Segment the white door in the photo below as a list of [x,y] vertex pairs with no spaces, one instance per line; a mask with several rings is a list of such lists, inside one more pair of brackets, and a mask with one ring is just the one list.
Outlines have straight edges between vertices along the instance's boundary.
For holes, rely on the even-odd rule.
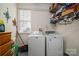
[[31,36],[29,40],[28,41],[28,51],[29,49],[28,54],[30,56],[44,56],[45,54],[45,40],[44,36]]
[[61,37],[54,35],[52,36],[47,36],[47,55],[50,56],[63,56],[63,39]]

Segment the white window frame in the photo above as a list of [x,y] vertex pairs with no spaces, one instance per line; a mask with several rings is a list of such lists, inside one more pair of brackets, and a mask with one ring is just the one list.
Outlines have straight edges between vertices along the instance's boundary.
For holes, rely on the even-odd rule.
[[30,12],[30,20],[28,21],[24,20],[23,21],[30,22],[30,26],[31,24],[31,10],[26,9],[18,8],[18,14],[17,12],[18,20],[17,22],[18,26],[17,25],[18,29],[17,29],[19,33],[30,33],[31,31],[31,27],[29,32],[20,32],[20,21],[21,21],[23,20],[21,20],[20,19],[20,10],[26,10]]

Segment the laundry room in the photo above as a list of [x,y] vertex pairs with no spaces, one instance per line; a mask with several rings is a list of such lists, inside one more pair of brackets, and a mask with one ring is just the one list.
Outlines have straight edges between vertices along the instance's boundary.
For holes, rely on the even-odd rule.
[[0,56],[79,56],[79,45],[78,47],[79,39],[79,27],[78,29],[79,25],[79,3],[0,3]]

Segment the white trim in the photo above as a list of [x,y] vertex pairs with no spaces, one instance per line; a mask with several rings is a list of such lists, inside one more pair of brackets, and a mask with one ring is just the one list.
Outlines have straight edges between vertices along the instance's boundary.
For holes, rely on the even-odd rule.
[[[22,8],[21,9],[19,8],[17,11],[18,11],[17,14],[18,14],[18,31],[19,33],[22,33],[20,32],[20,21],[22,21],[22,20],[19,20],[20,18],[19,16],[21,15],[19,14],[19,10],[27,10],[27,9],[22,9]],[[31,17],[30,17],[30,21],[26,21],[26,22],[31,22]],[[31,10],[30,10],[30,15],[31,15]],[[24,20],[23,21],[24,21]],[[29,33],[29,32],[28,32]]]

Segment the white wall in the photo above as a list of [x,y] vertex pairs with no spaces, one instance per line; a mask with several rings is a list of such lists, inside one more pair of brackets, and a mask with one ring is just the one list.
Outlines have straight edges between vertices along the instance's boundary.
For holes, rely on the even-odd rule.
[[35,3],[32,3],[28,4],[30,3],[24,4],[20,3],[22,4],[17,4],[17,8],[20,9],[32,10],[31,11],[31,21],[32,31],[36,31],[37,30],[41,27],[44,29],[46,29],[47,26],[48,28],[48,29],[52,30],[53,26],[53,25],[50,24],[50,20],[49,19],[51,15],[49,12],[49,8],[50,4],[48,3],[37,3],[33,4]]
[[65,43],[64,48],[65,46],[65,51],[68,52],[67,50],[70,49],[77,49],[73,51],[77,53],[73,54],[68,53],[71,55],[78,55],[79,57],[79,21],[75,21],[71,24],[65,25],[57,25],[56,30],[57,28],[57,30],[64,38]]
[[[8,32],[12,32],[12,37],[13,41],[15,39],[16,29],[14,25],[13,27],[12,21],[14,18],[18,18],[15,16],[17,15],[16,12],[16,4],[10,3],[12,4],[8,3],[0,3],[0,19],[3,19],[5,22],[5,31]],[[8,7],[9,13],[11,17],[8,22],[7,24],[6,19],[4,15],[3,16],[3,11],[4,13],[7,9]]]
[[[66,52],[66,49],[76,49],[77,51],[76,50],[76,55],[78,55],[79,57],[79,44],[78,46],[79,40],[79,21],[76,21],[71,24],[67,25],[57,25],[55,28],[54,25],[50,25],[49,21],[49,17],[51,16],[48,9],[50,4],[17,4],[17,8],[21,8],[31,10],[31,19],[32,31],[38,30],[41,26],[45,31],[46,29],[46,25],[48,28],[48,30],[51,30],[56,29],[64,38],[65,44],[64,47]],[[10,32],[11,30],[12,34],[12,39],[16,38],[15,37],[16,29],[12,24],[12,19],[15,18],[17,19],[17,13],[16,4],[11,3],[11,4],[6,3],[2,4],[4,3],[0,4],[0,19],[4,19],[5,20],[6,28],[6,33],[7,31]],[[3,12],[5,12],[8,7],[9,9],[9,11],[11,18],[10,18],[8,23],[6,23],[6,19],[3,14]],[[23,39],[25,44],[29,43],[28,42],[27,38],[28,40],[28,38],[27,34],[21,34],[21,35]],[[22,45],[22,42],[20,42],[20,45]]]
[[[79,39],[79,21],[73,22],[72,24],[66,25],[57,25],[55,28],[54,25],[50,25],[49,20],[50,16],[51,16],[48,9],[50,4],[17,4],[18,9],[19,8],[28,9],[26,10],[31,10],[31,19],[32,31],[39,30],[37,29],[41,27],[45,30],[47,25],[49,31],[50,30],[56,29],[64,38],[64,45],[65,43],[64,48],[67,53],[66,49],[76,49],[76,54],[74,55],[79,55],[79,45],[78,47]],[[27,41],[28,38],[26,34],[21,34],[21,35],[23,39],[26,44],[28,43],[28,39]]]
[[32,16],[31,21],[32,31],[36,31],[37,30],[38,32],[39,28],[42,28],[44,30],[48,29],[46,28],[47,26],[50,31],[52,28],[52,27],[49,21],[50,15],[51,14],[47,11],[32,11],[32,13],[31,18]]
[[[47,3],[34,3],[36,4],[30,3],[31,4],[26,3],[28,4],[17,4],[18,9],[22,9],[31,10],[31,25],[32,31],[36,31],[40,28],[43,28],[43,30],[46,30],[46,27],[48,27],[48,30],[52,30],[53,26],[54,25],[51,25],[49,20],[50,16],[51,16],[49,12],[49,8],[50,4],[49,3],[45,4]],[[26,36],[28,35],[24,34],[21,34],[22,38],[24,41],[25,42],[27,42],[24,44],[28,44],[27,40],[28,42],[27,38],[28,39]]]

